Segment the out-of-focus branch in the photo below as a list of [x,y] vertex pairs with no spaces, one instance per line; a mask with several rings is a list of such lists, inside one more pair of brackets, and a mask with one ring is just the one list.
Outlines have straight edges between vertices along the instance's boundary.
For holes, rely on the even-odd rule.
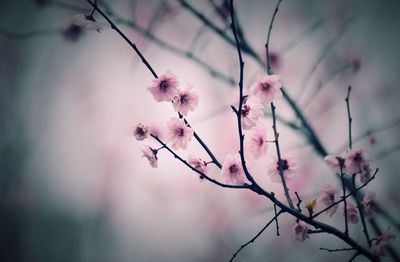
[[338,42],[347,30],[350,25],[354,20],[354,16],[344,22],[338,33],[325,47],[321,52],[315,62],[312,66],[309,72],[303,82],[301,86],[303,88],[302,91],[301,95],[298,100],[299,103],[301,103],[304,97],[307,93],[308,88],[308,84],[310,80],[316,71],[321,62],[322,62],[332,49]]

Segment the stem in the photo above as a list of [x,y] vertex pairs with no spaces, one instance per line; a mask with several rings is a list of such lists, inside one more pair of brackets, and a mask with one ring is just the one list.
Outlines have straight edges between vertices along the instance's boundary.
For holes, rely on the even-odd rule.
[[142,61],[151,73],[155,79],[159,77],[146,59],[137,47],[135,43],[134,43],[117,27],[113,22],[95,3],[90,0],[85,0],[110,24],[111,28],[117,32],[133,49],[136,53],[141,59]]
[[268,227],[274,220],[277,220],[277,218],[280,214],[285,213],[281,210],[280,210],[259,232],[251,239],[240,247],[233,255],[232,258],[228,261],[232,262],[235,258],[240,252],[241,251],[247,246],[255,241]]
[[272,30],[274,21],[279,8],[279,6],[282,1],[283,0],[279,0],[276,5],[275,10],[271,19],[267,36],[267,40],[265,46],[266,50],[266,54],[267,68],[268,74],[271,74],[271,69],[269,53],[269,47],[270,37]]
[[[357,208],[359,212],[361,221],[362,222],[363,230],[364,235],[366,240],[369,247],[371,247],[371,242],[366,224],[365,218],[364,215],[364,211],[360,202],[360,200],[357,196],[356,198]],[[356,188],[356,174],[353,174],[352,179],[353,187]]]
[[273,124],[272,126],[274,133],[275,140],[275,144],[278,160],[279,175],[280,175],[285,195],[288,203],[290,207],[294,209],[294,206],[291,198],[289,192],[284,175],[283,165],[283,161],[282,161],[278,137],[279,137],[276,126],[275,106],[274,105],[272,101],[271,104],[271,108]]
[[192,166],[185,160],[174,152],[171,148],[166,145],[161,139],[156,136],[152,134],[149,135],[154,138],[157,141],[166,149],[177,159],[192,170],[199,174],[201,178],[202,177],[214,184],[224,188],[244,189],[249,188],[249,185],[246,184],[242,185],[231,185],[222,183],[216,180],[209,177]]
[[274,203],[275,222],[276,226],[276,235],[278,236],[280,235],[279,230],[278,215],[276,206]]
[[342,186],[343,196],[342,196],[344,204],[344,208],[345,226],[345,234],[348,235],[348,225],[347,208],[347,202],[345,197],[346,193],[346,188],[344,182],[343,164],[343,161],[341,161],[340,166],[340,173],[342,184]]
[[346,251],[350,251],[355,249],[353,248],[346,248],[334,249],[330,249],[321,247],[318,249],[330,252],[335,252]]
[[349,133],[349,148],[352,149],[352,124],[352,119],[350,109],[350,105],[349,100],[350,98],[351,86],[348,87],[347,97],[345,99],[346,104],[347,108],[348,119]]
[[240,148],[239,152],[243,169],[246,177],[252,184],[256,183],[247,168],[244,152],[244,136],[242,128],[242,123],[241,119],[242,113],[242,108],[244,100],[243,91],[243,82],[244,66],[244,62],[242,56],[240,44],[238,39],[235,21],[234,17],[233,0],[230,0],[230,9],[231,17],[232,21],[231,26],[234,36],[236,44],[237,50],[240,66],[239,92],[239,104],[238,108],[235,112],[237,117],[237,122],[239,138]]
[[[284,170],[283,170],[281,154],[280,149],[276,124],[276,114],[275,112],[276,108],[273,102],[271,102],[271,110],[273,123],[272,127],[274,132],[275,144],[278,159],[278,163],[279,175],[280,175],[284,191],[284,193],[288,202],[289,206],[294,209],[294,206],[291,198],[289,192],[284,175]],[[271,68],[269,54],[269,43],[274,21],[277,13],[279,9],[279,6],[282,1],[283,0],[279,0],[276,5],[275,10],[271,19],[268,30],[266,43],[265,45],[266,51],[267,69],[268,75],[271,75]]]

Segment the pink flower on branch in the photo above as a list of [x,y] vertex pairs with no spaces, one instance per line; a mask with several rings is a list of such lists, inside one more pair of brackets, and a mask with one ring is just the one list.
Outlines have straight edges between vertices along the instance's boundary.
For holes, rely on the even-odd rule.
[[293,234],[296,240],[300,241],[304,241],[305,239],[309,237],[308,234],[308,228],[307,224],[302,221],[298,221],[300,222],[296,222],[292,229],[293,230]]
[[176,149],[183,148],[181,149],[186,149],[188,142],[192,139],[193,133],[193,129],[187,126],[183,121],[183,120],[176,118],[172,118],[167,122],[168,130],[167,140],[171,143],[172,148]]
[[252,128],[245,138],[246,140],[248,149],[251,154],[255,159],[259,159],[261,157],[266,154],[268,143],[267,145],[266,129],[262,124],[258,122],[255,127]]
[[363,171],[365,165],[369,165],[369,161],[366,158],[364,152],[360,149],[353,149],[355,150],[351,150],[346,153],[346,171],[350,173],[358,173]]
[[376,194],[375,193],[370,191],[364,197],[362,203],[363,205],[366,218],[370,219],[374,217],[377,209],[378,205],[376,198]]
[[335,173],[340,173],[340,169],[342,166],[342,171],[345,172],[346,165],[345,158],[340,155],[327,155],[324,159],[326,164],[333,170],[331,171],[337,172]]
[[[294,177],[293,176],[298,169],[299,164],[298,163],[298,158],[294,156],[290,155],[281,155],[281,165],[283,173],[283,175],[286,181],[290,180]],[[283,181],[282,180],[279,173],[280,169],[279,162],[277,157],[273,157],[273,161],[269,164],[268,169],[268,174],[273,182],[277,182],[281,183]]]
[[189,110],[190,111],[194,111],[198,105],[199,101],[199,98],[197,93],[193,91],[192,92],[192,87],[190,84],[188,87],[182,90],[179,90],[177,95],[174,97],[173,102],[173,106],[175,110],[175,111],[180,113],[184,116],[187,116]]
[[270,103],[282,97],[282,94],[280,88],[281,87],[280,76],[278,75],[264,75],[266,76],[262,76],[258,77],[257,81],[251,86],[250,90],[250,94],[253,95],[258,96],[262,104],[263,103]]
[[158,161],[157,154],[158,151],[155,149],[154,149],[147,145],[146,145],[141,148],[142,156],[142,157],[146,158],[149,162],[149,163],[153,168],[157,168],[158,164],[157,159]]
[[206,162],[200,158],[192,155],[189,155],[187,160],[189,164],[199,171],[204,174],[207,174],[209,167],[207,166],[207,162]]
[[380,256],[384,256],[386,255],[386,251],[390,243],[390,241],[392,241],[396,239],[396,235],[388,228],[386,230],[382,232],[383,233],[371,242],[371,246],[370,250],[373,255],[378,257]]
[[262,105],[257,97],[247,97],[245,100],[244,104],[242,106],[241,117],[242,127],[244,130],[248,130],[255,126],[258,120],[264,113],[263,105]]
[[152,94],[154,99],[158,102],[164,101],[171,102],[178,93],[178,87],[179,83],[176,76],[169,71],[167,71],[166,74],[161,75],[156,79],[154,79],[152,85],[148,87],[147,88],[151,94]]
[[[357,211],[353,204],[349,202],[347,202],[346,206],[347,214],[347,218],[349,223],[353,224],[357,224],[359,220],[358,217]],[[343,210],[343,215],[344,213],[344,208]]]
[[140,123],[134,128],[133,134],[138,141],[142,141],[148,137],[149,129],[149,127]]
[[239,154],[231,155],[233,154],[229,154],[225,157],[224,162],[222,168],[222,176],[225,177],[228,181],[239,184],[244,184],[245,180],[245,176],[244,171],[242,165],[241,159]]
[[[324,205],[329,206],[333,204],[336,200],[336,196],[338,192],[338,190],[332,186],[330,185],[326,185],[322,187],[321,187],[320,191],[322,194],[322,196],[320,198],[320,203],[321,201]],[[338,205],[334,205],[329,209],[325,212],[330,216],[332,216],[336,211],[338,207]]]

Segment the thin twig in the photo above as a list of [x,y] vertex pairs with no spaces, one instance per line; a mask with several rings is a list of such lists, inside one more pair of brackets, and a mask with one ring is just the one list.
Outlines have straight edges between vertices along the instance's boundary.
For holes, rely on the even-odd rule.
[[279,9],[279,6],[282,1],[283,0],[278,0],[278,1],[275,8],[273,15],[269,24],[269,26],[266,43],[265,45],[266,51],[266,53],[267,69],[269,76],[271,73],[271,67],[269,53],[269,49],[270,37],[272,30],[274,21],[277,13]]
[[165,143],[158,137],[152,134],[149,135],[155,139],[155,140],[161,144],[163,148],[164,148],[168,151],[177,159],[192,170],[197,173],[203,178],[209,181],[214,184],[224,188],[241,189],[245,189],[249,188],[249,185],[245,184],[241,185],[235,185],[225,184],[211,178],[205,174],[201,172],[192,166],[185,160],[177,154]]
[[[275,112],[276,108],[273,102],[270,103],[271,107],[272,120],[273,122],[272,126],[274,133],[274,138],[277,155],[278,161],[278,169],[281,180],[286,198],[290,207],[294,209],[294,206],[292,200],[290,196],[288,186],[287,188],[286,180],[284,176],[283,163],[281,156],[279,141],[279,135],[277,130],[276,121],[276,114]],[[282,1],[283,0],[278,0],[277,4],[276,5],[275,10],[271,19],[268,30],[266,43],[265,46],[266,50],[267,66],[267,71],[268,75],[271,75],[271,68],[269,56],[269,46],[270,38],[272,30],[276,15],[279,9],[279,6]]]
[[279,225],[277,213],[277,209],[275,204],[273,205],[274,209],[275,217],[276,231],[276,235],[278,236],[280,235],[279,230]]
[[299,196],[297,191],[296,190],[295,194],[298,200],[297,204],[297,208],[300,213],[302,212],[301,207],[302,200],[301,199]]
[[244,101],[243,88],[244,63],[241,50],[241,46],[238,39],[236,28],[234,11],[233,4],[233,0],[231,0],[230,3],[231,4],[230,9],[231,17],[232,21],[231,26],[234,37],[236,44],[239,61],[240,66],[239,89],[239,103],[238,108],[235,113],[236,113],[240,147],[239,152],[244,173],[246,177],[252,184],[256,183],[247,168],[244,152],[244,136],[242,128],[242,109]]
[[240,247],[233,255],[232,258],[228,261],[232,262],[239,253],[247,246],[254,242],[268,227],[273,221],[277,219],[277,217],[281,214],[285,212],[281,210],[263,227],[252,239],[251,239]]
[[350,109],[350,98],[351,86],[349,86],[348,89],[347,95],[345,99],[347,110],[348,119],[349,139],[349,148],[352,149],[352,119]]
[[355,258],[361,254],[358,252],[356,253],[352,256],[348,262],[350,262],[354,261]]
[[[366,223],[364,214],[364,210],[361,204],[361,200],[357,197],[355,198],[356,200],[357,208],[360,215],[361,223],[362,221],[363,232],[367,243],[370,248],[371,245],[371,241],[369,236],[368,229]],[[353,174],[352,178],[353,188],[356,188],[356,175],[358,174]]]
[[354,248],[344,248],[334,249],[330,249],[321,247],[318,249],[330,252],[334,252],[349,251],[354,250]]

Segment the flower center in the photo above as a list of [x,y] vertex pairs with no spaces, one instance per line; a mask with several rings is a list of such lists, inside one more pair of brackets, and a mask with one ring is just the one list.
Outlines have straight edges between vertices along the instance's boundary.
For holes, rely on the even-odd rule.
[[168,87],[168,82],[166,80],[162,80],[159,85],[160,90],[165,92]]
[[355,162],[359,162],[359,163],[363,161],[363,158],[361,153],[356,153],[353,159]]
[[182,128],[176,128],[174,134],[175,132],[175,135],[179,137],[183,137],[184,133],[184,129]]
[[[285,159],[281,159],[281,166],[283,171],[288,170],[289,168],[289,164],[287,160]],[[278,163],[277,170],[281,169],[280,168],[279,164]]]
[[190,100],[188,95],[184,94],[185,95],[181,95],[180,100],[181,104],[188,104],[189,100]]
[[261,86],[263,91],[269,91],[271,87],[272,86],[268,83],[264,83],[266,82],[262,83],[262,85]]
[[242,112],[240,113],[242,113],[242,117],[245,117],[249,114],[250,110],[250,106],[246,104],[244,104],[242,108]]
[[144,129],[139,127],[139,128],[136,129],[136,133],[141,136],[145,134],[146,133]]
[[261,147],[264,143],[264,139],[261,137],[259,137],[258,141],[258,145]]
[[231,165],[229,168],[230,173],[234,173],[232,174],[238,173],[239,169],[237,166],[238,165],[233,164],[235,165]]

